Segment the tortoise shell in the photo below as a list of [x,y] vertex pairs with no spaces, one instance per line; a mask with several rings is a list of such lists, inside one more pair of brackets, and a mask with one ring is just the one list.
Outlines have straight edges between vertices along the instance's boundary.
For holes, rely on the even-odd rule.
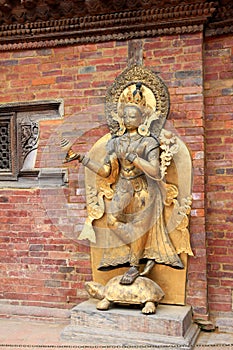
[[117,276],[108,281],[104,288],[104,295],[107,300],[118,303],[125,304],[141,304],[145,303],[149,301],[154,302],[158,302],[164,297],[164,293],[160,287],[152,280],[146,277],[137,277],[133,284],[129,285],[124,285],[120,284],[120,279],[121,281],[122,276]]

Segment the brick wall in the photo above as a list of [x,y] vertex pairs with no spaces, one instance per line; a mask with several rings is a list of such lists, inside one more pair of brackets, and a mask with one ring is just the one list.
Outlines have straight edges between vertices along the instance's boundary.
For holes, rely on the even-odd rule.
[[[171,108],[168,126],[174,129],[189,148],[192,156],[194,172],[193,189],[193,203],[191,217],[191,242],[195,256],[189,259],[189,267],[187,279],[187,303],[193,305],[196,316],[204,317],[208,313],[206,261],[206,234],[205,221],[207,217],[208,232],[209,292],[210,311],[224,311],[222,304],[230,312],[232,277],[230,238],[232,221],[230,210],[232,183],[231,170],[232,164],[230,122],[232,112],[229,107],[232,91],[232,80],[230,83],[230,36],[223,41],[213,40],[206,41],[205,52],[205,102],[203,88],[203,39],[201,33],[186,35],[178,35],[144,40],[144,64],[159,74],[168,87],[171,99]],[[16,304],[69,308],[85,298],[83,289],[84,281],[91,279],[90,259],[88,246],[79,244],[75,240],[76,232],[80,231],[86,215],[83,176],[83,169],[77,165],[69,165],[69,188],[59,188],[23,190],[0,189],[0,298],[9,300]],[[68,132],[66,137],[77,143],[76,147],[85,153],[101,135],[105,134],[107,130],[104,115],[104,98],[106,89],[120,72],[127,67],[127,42],[111,42],[108,43],[31,51],[5,52],[0,54],[0,69],[2,84],[0,103],[63,98],[64,102],[64,120],[44,121],[40,122],[41,131],[37,167],[61,167],[62,156],[59,143],[61,133]],[[206,106],[206,125],[204,125],[204,101]],[[204,158],[205,142],[207,151],[206,166]],[[218,302],[220,295],[224,295],[224,303]],[[206,192],[208,208],[204,205]],[[217,68],[221,60],[221,71]],[[205,188],[205,177],[208,181]]]
[[207,210],[206,214],[207,226],[208,266],[208,296],[210,309],[213,314],[232,314],[233,267],[233,197],[232,193],[233,189],[233,82],[233,39],[231,35],[226,37],[216,38],[206,40],[205,49],[205,95],[206,135],[206,165],[207,169],[206,178],[206,188]]
[[84,296],[82,289],[85,280],[91,278],[90,274],[89,257],[87,248],[80,247],[64,237],[46,214],[41,200],[40,191],[36,190],[0,190],[1,223],[0,238],[0,256],[1,278],[0,295],[2,299],[7,299],[12,300],[12,304],[21,305],[66,307],[81,300]]

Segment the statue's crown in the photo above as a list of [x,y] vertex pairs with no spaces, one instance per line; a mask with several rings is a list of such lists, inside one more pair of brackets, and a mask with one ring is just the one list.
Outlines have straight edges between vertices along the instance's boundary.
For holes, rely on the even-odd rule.
[[144,95],[143,86],[141,82],[137,82],[136,85],[136,89],[135,87],[133,91],[133,86],[129,86],[126,93],[123,93],[122,97],[121,95],[120,103],[125,104],[133,104],[141,106],[146,106],[146,99]]

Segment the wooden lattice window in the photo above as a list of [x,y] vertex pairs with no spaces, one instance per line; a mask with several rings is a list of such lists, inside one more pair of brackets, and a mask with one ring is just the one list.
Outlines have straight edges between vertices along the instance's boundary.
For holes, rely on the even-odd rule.
[[5,114],[0,114],[0,180],[13,179],[17,179],[18,167],[16,141],[16,113],[7,113]]

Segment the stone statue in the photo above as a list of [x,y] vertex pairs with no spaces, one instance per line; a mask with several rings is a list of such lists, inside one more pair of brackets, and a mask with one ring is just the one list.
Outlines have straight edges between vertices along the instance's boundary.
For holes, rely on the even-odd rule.
[[[156,76],[156,83],[152,89],[148,87],[147,78],[152,76],[146,69],[136,66],[126,71],[117,79],[117,86],[113,85],[107,94],[106,105],[106,116],[111,133],[102,138],[95,147],[96,151],[90,152],[89,156],[78,154],[69,149],[66,158],[66,162],[76,159],[86,167],[89,174],[86,185],[88,218],[79,239],[87,239],[103,248],[98,270],[105,271],[123,267],[128,267],[120,279],[120,285],[131,285],[140,276],[147,276],[156,264],[162,264],[177,269],[183,269],[184,266],[178,254],[184,251],[192,256],[189,239],[187,215],[190,210],[191,198],[186,198],[185,204],[181,206],[176,199],[178,192],[177,185],[166,183],[165,176],[174,154],[178,152],[177,138],[172,133],[164,131],[162,128],[169,110],[169,99],[167,89],[161,80]],[[173,225],[173,230],[183,230],[187,236],[183,239],[185,248],[177,249],[169,237],[168,225]],[[173,207],[172,212],[168,220],[165,214],[165,207]],[[123,79],[124,84],[120,85]]]

